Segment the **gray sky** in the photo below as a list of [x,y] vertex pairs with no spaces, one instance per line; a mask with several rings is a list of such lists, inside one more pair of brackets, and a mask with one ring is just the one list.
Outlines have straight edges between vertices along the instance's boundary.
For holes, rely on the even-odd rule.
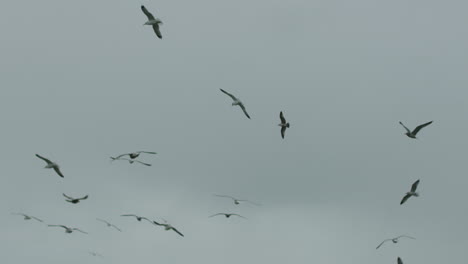
[[[0,117],[2,122],[0,204],[3,209],[0,245],[3,263],[130,263],[137,262],[184,263],[350,263],[395,263],[398,255],[407,263],[461,263],[466,259],[468,210],[465,202],[466,184],[467,114],[468,54],[467,2],[461,1],[290,0],[227,1],[211,0],[187,1],[65,1],[61,0],[29,1],[0,1],[1,63]],[[155,219],[165,218],[184,233],[185,237],[118,215],[131,212]],[[140,157],[154,166],[148,167],[109,161],[109,156],[140,150],[157,151],[158,155]],[[44,219],[47,224],[63,224],[83,229],[91,234],[66,234],[61,230],[12,216],[11,212],[25,212]],[[161,21],[162,40],[158,40],[140,9],[142,3]],[[401,119],[409,128],[434,119],[434,124],[422,130],[418,140],[408,139],[399,123]],[[34,157],[36,152],[60,164],[66,178],[60,179],[52,170],[43,170],[44,162]],[[218,88],[227,90],[243,100],[252,119],[248,120]],[[228,200],[212,196],[217,192],[263,203],[260,208],[246,204],[235,206]],[[421,179],[419,198],[412,198],[402,207],[398,202],[416,179]],[[407,240],[374,249],[381,240],[402,234],[414,235],[418,240]],[[278,114],[282,110],[292,126],[281,140]],[[216,212],[237,212],[250,219],[207,218]],[[89,195],[89,199],[76,205],[64,202],[62,192],[75,196]],[[123,229],[122,234],[106,227],[94,218],[105,218]],[[87,255],[92,250],[105,256],[101,259]]]

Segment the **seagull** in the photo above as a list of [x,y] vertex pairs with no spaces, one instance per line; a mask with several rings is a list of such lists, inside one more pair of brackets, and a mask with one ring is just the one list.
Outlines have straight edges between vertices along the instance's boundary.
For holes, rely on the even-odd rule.
[[164,226],[164,227],[166,231],[168,230],[172,230],[179,234],[179,235],[183,237],[185,236],[174,227],[167,223],[159,223],[155,221],[153,221],[154,224],[160,226]]
[[109,157],[113,160],[111,161],[118,160],[127,160],[130,164],[134,164],[132,163],[136,162],[146,166],[152,166],[151,164],[142,162],[137,160],[127,159],[127,158]]
[[394,238],[388,239],[386,239],[379,244],[376,248],[377,249],[379,249],[385,242],[392,241],[394,243],[398,243],[398,240],[403,237],[410,238],[410,239],[414,239],[416,238],[409,236],[405,235],[401,235],[399,236]]
[[411,131],[400,121],[399,123],[404,127],[407,132],[405,134],[410,138],[416,139],[416,136],[419,131],[423,128],[431,124],[433,121],[428,122],[424,124],[418,126],[412,131]]
[[40,222],[42,222],[44,221],[36,217],[28,215],[21,213],[11,213],[14,215],[20,215],[24,217],[24,220],[29,220],[34,219]]
[[254,205],[260,206],[260,204],[252,202],[253,201],[238,199],[230,196],[224,195],[219,195],[215,194],[215,196],[222,197],[224,197],[229,198],[233,200],[234,204],[238,205],[239,204],[242,202],[246,202],[250,203]]
[[96,252],[89,252],[89,254],[95,257],[102,257],[100,258],[104,257],[100,254]]
[[128,155],[131,159],[135,159],[136,158],[142,153],[151,154],[158,154],[155,152],[141,151],[137,151],[137,152],[122,154],[114,158],[110,157],[114,160],[117,159],[119,159],[124,156]]
[[58,175],[63,178],[64,177],[59,168],[59,165],[37,154],[35,154],[37,157],[45,161],[48,164],[44,167],[47,168],[53,168]]
[[76,204],[80,202],[80,200],[84,200],[88,198],[88,195],[85,196],[81,198],[75,198],[68,196],[67,195],[63,193],[63,196],[67,198],[67,200],[66,201],[71,203]]
[[399,256],[397,259],[397,264],[403,264],[403,262]]
[[149,221],[151,224],[151,220],[147,219],[149,218],[139,216],[132,214],[126,214],[124,215],[120,215],[123,216],[131,216],[135,217],[138,221],[141,221],[143,219]]
[[411,191],[406,193],[406,194],[401,201],[400,205],[402,205],[404,203],[412,196],[418,197],[419,195],[420,194],[416,192],[416,190],[420,181],[419,178],[417,181],[412,184]]
[[289,128],[290,126],[290,125],[286,120],[283,115],[283,113],[281,110],[280,115],[281,123],[279,125],[281,128],[281,135],[284,140],[284,136],[285,134],[286,128]]
[[143,12],[148,18],[148,21],[143,25],[152,25],[153,28],[158,38],[162,39],[162,35],[159,28],[159,24],[161,24],[162,26],[163,22],[159,19],[155,19],[153,15],[142,5],[141,8]]
[[85,234],[89,234],[88,233],[81,230],[77,228],[70,228],[66,226],[62,225],[47,225],[50,227],[61,227],[65,229],[65,233],[71,233],[76,230],[77,231],[81,232]]
[[223,215],[227,218],[228,218],[234,215],[235,216],[241,217],[242,218],[247,219],[247,218],[242,216],[238,214],[230,213],[219,213],[215,214],[208,217],[213,217],[219,215]]
[[240,106],[246,116],[250,119],[250,117],[247,112],[243,103],[237,98],[233,95],[229,93],[222,89],[220,89],[221,91],[231,97],[233,100],[232,106],[233,106],[237,105]]
[[103,222],[109,227],[113,227],[117,230],[121,232],[122,232],[122,230],[116,226],[112,224],[107,221],[102,219],[96,218],[96,220]]

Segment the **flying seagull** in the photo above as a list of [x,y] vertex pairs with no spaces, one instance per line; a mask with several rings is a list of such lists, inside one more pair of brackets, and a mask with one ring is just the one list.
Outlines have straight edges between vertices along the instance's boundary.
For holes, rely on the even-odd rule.
[[89,252],[89,254],[95,257],[102,257],[100,258],[104,257],[100,254],[96,252]]
[[419,178],[417,181],[412,184],[411,191],[406,193],[406,194],[401,201],[400,205],[402,205],[404,203],[412,196],[418,197],[419,195],[420,194],[416,192],[416,190],[420,181]]
[[148,21],[143,24],[146,25],[152,25],[153,28],[158,38],[162,39],[162,35],[159,28],[159,24],[163,25],[162,24],[164,23],[159,19],[155,19],[155,18],[142,4],[141,8],[144,14],[148,17]]
[[159,226],[163,226],[167,232],[167,230],[172,230],[174,231],[181,236],[183,237],[185,236],[174,227],[167,223],[159,223],[155,221],[153,221],[154,224]]
[[80,200],[84,200],[88,198],[88,195],[85,196],[81,198],[75,198],[68,196],[67,195],[63,193],[63,196],[67,198],[67,200],[66,201],[71,203],[76,204],[80,202]]
[[220,89],[221,91],[231,97],[233,101],[232,106],[238,105],[243,111],[246,116],[250,119],[250,117],[247,112],[243,103],[237,98],[233,95],[229,93],[222,89]]
[[405,235],[401,235],[399,236],[394,238],[386,239],[379,244],[376,248],[377,249],[378,249],[385,243],[389,241],[392,241],[394,243],[398,243],[398,240],[403,237],[412,239],[416,239],[415,238],[410,236]]
[[121,232],[122,232],[122,230],[116,226],[112,224],[107,221],[102,219],[97,218],[95,219],[104,223],[109,227],[113,227],[117,230]]
[[281,110],[280,115],[281,123],[279,125],[281,128],[281,135],[284,140],[284,136],[285,134],[286,128],[289,128],[290,126],[290,125],[286,120],[283,115],[283,113]]
[[254,205],[260,206],[260,204],[247,200],[243,199],[245,200],[235,198],[231,196],[225,195],[219,195],[215,194],[215,196],[219,197],[223,197],[232,199],[234,203],[235,204],[237,205],[241,203],[242,202],[246,202],[250,203]]
[[47,168],[53,168],[58,175],[63,178],[64,177],[59,168],[59,165],[37,154],[35,154],[37,157],[45,161],[48,164],[44,167]]
[[232,213],[218,213],[210,216],[208,217],[213,217],[219,215],[223,215],[227,218],[231,217],[232,216],[236,216],[246,219],[248,218],[242,216],[238,214]]
[[142,151],[137,151],[137,152],[122,154],[114,158],[112,158],[113,160],[118,159],[119,159],[124,156],[128,155],[131,159],[135,159],[136,158],[142,153],[151,154],[157,154],[156,152]]
[[134,164],[132,163],[136,162],[146,166],[152,166],[151,164],[142,162],[141,161],[129,159],[121,157],[122,158],[113,157],[109,157],[113,160],[111,161],[118,160],[127,160],[130,164]]
[[125,214],[120,216],[131,216],[135,217],[138,221],[144,220],[142,219],[146,220],[151,223],[151,220],[147,219],[149,218],[139,216],[132,214]]
[[407,132],[405,134],[410,138],[416,139],[416,136],[419,131],[423,128],[431,124],[433,121],[428,122],[424,124],[418,126],[412,131],[411,131],[400,121],[399,123],[404,127]]
[[44,221],[36,217],[28,215],[21,213],[11,213],[14,215],[20,215],[24,217],[24,220],[29,220],[34,219],[40,222],[42,222]]
[[399,256],[397,259],[397,264],[403,264],[403,262]]
[[73,231],[77,231],[81,232],[85,234],[89,234],[88,233],[81,230],[77,228],[70,228],[66,226],[62,225],[47,225],[50,227],[61,227],[65,229],[65,233],[72,233]]

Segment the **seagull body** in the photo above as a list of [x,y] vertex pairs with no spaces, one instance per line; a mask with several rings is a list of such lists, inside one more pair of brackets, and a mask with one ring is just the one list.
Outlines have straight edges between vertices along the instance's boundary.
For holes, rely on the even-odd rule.
[[411,131],[400,121],[399,123],[404,127],[407,132],[404,134],[406,135],[410,138],[416,139],[416,136],[419,131],[423,128],[431,124],[433,121],[428,122],[424,124],[418,126],[412,131]]
[[399,256],[397,259],[397,264],[403,264],[403,262]]
[[392,241],[394,243],[398,243],[399,239],[403,237],[412,239],[416,239],[415,238],[410,236],[405,235],[401,235],[399,236],[394,238],[386,239],[379,244],[376,248],[377,249],[378,249],[385,243],[389,241]]
[[215,196],[219,197],[223,197],[232,199],[234,203],[234,204],[238,205],[242,202],[246,202],[250,203],[254,205],[260,206],[260,204],[256,203],[253,202],[248,200],[242,199],[238,199],[231,196],[225,195],[219,195],[215,194]]
[[146,25],[151,25],[158,38],[162,39],[162,35],[159,28],[159,24],[163,24],[161,20],[156,18],[142,5],[141,8],[144,14],[148,17],[148,21],[143,24]]
[[135,217],[138,221],[142,221],[143,219],[146,220],[151,223],[152,221],[145,217],[138,216],[133,214],[127,214],[123,215],[120,216],[131,216]]
[[35,154],[37,157],[45,161],[48,164],[43,168],[53,168],[58,175],[63,178],[64,177],[59,168],[59,165],[37,154]]
[[227,218],[231,217],[232,216],[237,216],[242,218],[247,219],[247,218],[238,214],[232,213],[219,213],[215,214],[208,217],[213,217],[219,215],[223,215]]
[[80,202],[80,200],[84,200],[88,198],[88,195],[85,196],[81,198],[75,198],[68,196],[67,195],[63,193],[63,196],[67,198],[66,201],[71,203],[76,204]]
[[34,219],[40,222],[42,222],[44,221],[36,217],[28,215],[21,213],[12,213],[15,215],[20,215],[24,217],[24,220],[29,220]]
[[89,252],[89,254],[95,257],[102,257],[100,258],[104,257],[100,254],[96,252]]
[[164,227],[166,231],[171,230],[172,230],[181,236],[183,237],[185,236],[174,227],[167,223],[159,223],[155,221],[153,221],[154,224],[159,226],[163,226]]
[[142,151],[137,151],[137,152],[122,154],[114,158],[110,157],[114,160],[117,159],[119,159],[124,156],[128,155],[131,159],[134,159],[138,157],[141,153],[152,154],[157,154],[156,152]]
[[281,128],[281,135],[283,139],[284,139],[286,128],[289,128],[290,126],[290,125],[286,120],[283,115],[283,114],[282,110],[280,113],[280,117],[281,123],[279,125]]
[[113,227],[117,230],[121,232],[122,232],[122,230],[116,226],[112,224],[107,221],[102,219],[96,218],[96,220],[100,221],[106,224],[108,228],[109,227]]
[[130,164],[134,164],[132,163],[136,162],[146,166],[152,166],[151,164],[142,162],[137,160],[129,159],[121,157],[120,158],[118,157],[109,157],[113,160],[111,161],[120,160],[125,160],[129,162]]
[[78,231],[85,234],[89,234],[88,233],[81,230],[77,228],[70,228],[66,226],[62,225],[47,225],[50,227],[61,227],[65,229],[65,233],[72,233],[74,231]]
[[221,91],[232,98],[233,102],[232,101],[232,106],[234,106],[238,105],[242,110],[247,117],[248,118],[250,119],[250,117],[247,112],[243,103],[237,98],[233,95],[229,93],[222,89],[220,89]]
[[402,205],[404,203],[412,196],[418,197],[419,195],[419,194],[416,190],[420,181],[419,178],[417,181],[413,183],[410,191],[406,193],[406,194],[401,201],[400,205]]

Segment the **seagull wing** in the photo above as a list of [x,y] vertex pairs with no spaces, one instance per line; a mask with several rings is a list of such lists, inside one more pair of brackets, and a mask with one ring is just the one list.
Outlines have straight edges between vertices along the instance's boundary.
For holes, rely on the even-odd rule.
[[392,240],[390,239],[386,239],[380,243],[376,248],[377,249],[378,249],[386,242]]
[[231,97],[234,101],[238,101],[238,99],[233,95],[229,93],[222,89],[220,89],[221,91]]
[[235,200],[237,199],[231,196],[225,195],[220,195],[214,194],[214,196],[221,197],[230,198],[234,200]]
[[155,152],[142,151],[138,151],[137,153],[141,153],[152,154],[158,154]]
[[401,121],[399,123],[403,126],[408,133],[412,133],[411,132]]
[[250,117],[247,112],[244,105],[242,104],[244,103],[240,103],[239,105],[243,111],[246,116],[250,119]]
[[413,183],[411,188],[411,192],[415,192],[417,188],[420,181],[419,178],[417,181]]
[[89,234],[88,233],[77,228],[74,228],[71,230],[75,230],[85,234]]
[[54,166],[53,168],[58,175],[63,178],[64,178],[64,177],[60,170],[57,166]]
[[40,222],[42,222],[44,221],[36,217],[32,216],[30,217]]
[[115,228],[117,230],[121,232],[122,232],[122,230],[116,226],[112,224],[110,225]]
[[137,160],[133,160],[143,165],[148,166],[153,166],[151,164],[142,162]]
[[114,160],[119,159],[124,156],[129,155],[131,154],[129,153],[125,153],[127,154],[122,154],[114,158],[110,157]]
[[97,218],[95,219],[102,222],[103,222],[107,224],[111,224],[105,220]]
[[222,213],[218,213],[210,216],[208,217],[213,217],[219,215],[226,215]]
[[85,196],[81,198],[78,198],[78,200],[86,200],[88,197],[88,195]]
[[281,123],[284,124],[286,123],[286,121],[283,115],[283,113],[281,110],[280,115]]
[[173,227],[170,228],[181,236],[184,237],[184,235],[175,228]]
[[159,24],[155,23],[157,24],[153,24],[153,29],[156,34],[158,38],[162,39],[162,35],[159,28]]
[[148,20],[153,20],[155,19],[153,15],[147,10],[145,6],[142,5],[141,8],[143,12],[148,18]]
[[400,205],[401,205],[407,201],[407,200],[412,196],[408,194],[406,195],[405,195],[401,201]]
[[230,214],[233,215],[246,219],[247,219],[247,218],[238,214]]
[[281,135],[283,139],[284,139],[286,128],[284,125],[282,128],[281,126]]
[[67,229],[69,228],[63,225],[47,225],[50,227],[61,227],[65,229]]
[[247,202],[254,205],[259,206],[261,206],[261,204],[247,200],[239,200],[237,201],[243,202]]
[[63,196],[67,198],[67,199],[74,200],[74,198],[67,195],[63,193]]
[[405,235],[401,235],[396,238],[398,239],[402,237],[404,237],[412,239],[416,239],[416,238],[409,236]]
[[132,214],[125,214],[120,216],[129,216],[138,217],[136,215]]
[[403,264],[403,262],[400,257],[398,257],[397,262],[399,264]]
[[48,164],[52,164],[54,162],[52,162],[48,159],[41,156],[37,154],[35,154],[37,157],[43,160]]
[[424,124],[418,126],[413,130],[412,134],[416,135],[421,129],[431,124],[433,121],[429,121],[431,122],[428,122]]

